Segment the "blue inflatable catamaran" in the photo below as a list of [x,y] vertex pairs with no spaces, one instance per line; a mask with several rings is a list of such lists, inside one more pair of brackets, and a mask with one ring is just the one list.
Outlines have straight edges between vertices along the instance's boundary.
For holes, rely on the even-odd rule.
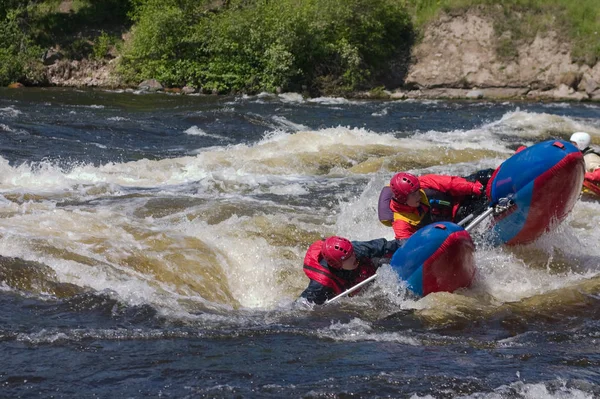
[[487,192],[491,204],[497,203],[503,198],[509,198],[514,205],[507,211],[494,216],[494,224],[490,235],[495,243],[511,245],[524,244],[532,242],[561,223],[571,211],[579,197],[585,173],[585,165],[581,152],[568,141],[552,140],[536,144],[517,153],[500,165],[487,186]]
[[[536,144],[514,154],[496,169],[486,188],[489,206],[485,216],[492,215],[491,228],[484,233],[487,240],[497,245],[518,245],[532,242],[561,223],[571,211],[580,195],[584,174],[584,162],[581,152],[569,142],[558,140],[551,140]],[[451,292],[471,285],[476,272],[473,241],[468,231],[471,225],[464,228],[449,221],[430,225],[418,230],[392,258],[390,264],[416,295],[424,296],[430,293],[444,291]]]

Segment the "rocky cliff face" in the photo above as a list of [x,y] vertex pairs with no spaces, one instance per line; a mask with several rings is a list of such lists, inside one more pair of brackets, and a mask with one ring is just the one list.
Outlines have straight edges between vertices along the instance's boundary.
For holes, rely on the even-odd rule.
[[[405,88],[414,89],[402,92],[406,95],[418,93],[442,93],[445,89],[448,96],[465,96],[474,89],[478,90],[476,97],[504,93],[508,96],[521,96],[575,100],[600,99],[600,62],[593,67],[572,63],[569,43],[559,38],[555,32],[539,33],[532,42],[520,44],[513,49],[511,58],[499,56],[496,51],[498,40],[506,39],[510,32],[498,34],[494,29],[493,21],[475,9],[459,16],[444,15],[428,25],[423,33],[423,39],[413,48],[411,65],[405,80]],[[463,89],[471,89],[468,93]]]
[[122,83],[115,71],[116,59],[100,61],[86,60],[79,61],[75,60],[59,59],[46,67],[46,73],[49,83],[56,86],[73,87],[92,87],[115,88],[120,87]]

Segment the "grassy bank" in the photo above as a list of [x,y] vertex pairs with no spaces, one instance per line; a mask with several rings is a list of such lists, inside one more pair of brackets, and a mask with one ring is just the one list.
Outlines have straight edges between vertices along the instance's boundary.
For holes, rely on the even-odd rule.
[[66,59],[120,57],[119,72],[126,83],[134,85],[145,79],[154,78],[169,86],[194,86],[206,92],[247,92],[289,90],[320,94],[338,94],[372,87],[398,87],[408,66],[410,49],[422,28],[441,13],[461,13],[473,6],[493,18],[498,35],[497,52],[501,57],[514,58],[516,45],[533,39],[538,32],[553,30],[572,43],[573,61],[594,65],[600,58],[600,2],[596,0],[402,0],[48,0],[4,0],[0,5],[0,86],[17,81],[27,84],[46,84],[41,56],[49,48],[57,48]]
[[513,55],[515,45],[521,42],[532,41],[538,32],[555,31],[572,45],[572,57],[574,62],[585,63],[592,66],[600,60],[600,1],[596,0],[441,0],[414,0],[407,3],[416,26],[418,30],[437,17],[440,12],[455,13],[460,13],[473,7],[478,7],[485,13],[494,19],[498,36],[510,31],[510,35],[504,35],[497,45],[500,55],[508,56]]

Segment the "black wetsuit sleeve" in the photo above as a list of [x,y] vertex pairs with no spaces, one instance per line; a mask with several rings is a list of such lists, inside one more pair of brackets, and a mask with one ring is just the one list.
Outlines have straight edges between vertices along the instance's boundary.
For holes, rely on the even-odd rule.
[[394,254],[394,252],[404,244],[404,240],[393,240],[389,241],[383,238],[367,241],[353,241],[352,243],[357,257],[377,258],[390,257]]
[[308,287],[302,292],[301,297],[312,303],[318,304],[320,305],[324,303],[329,299],[333,298],[335,295],[334,290],[330,288],[323,285],[311,279]]

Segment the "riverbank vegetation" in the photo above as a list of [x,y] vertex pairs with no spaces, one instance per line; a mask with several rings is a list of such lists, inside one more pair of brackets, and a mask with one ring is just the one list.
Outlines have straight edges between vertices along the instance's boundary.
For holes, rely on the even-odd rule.
[[389,0],[46,0],[4,0],[0,6],[0,85],[16,82],[32,85],[45,85],[44,62],[53,62],[46,57],[49,49],[68,60],[119,58],[117,72],[126,85],[135,85],[145,79],[156,79],[166,86],[191,86],[208,93],[275,91],[300,91],[312,94],[338,94],[372,87],[399,86],[410,62],[410,49],[422,28],[442,12],[458,14],[474,7],[493,17],[498,34],[497,53],[504,57],[515,57],[516,43],[533,39],[538,32],[553,30],[572,43],[572,61],[594,65],[600,58],[600,2],[595,0]]
[[131,9],[130,1],[112,0],[1,0],[0,5],[0,85],[5,85],[15,81],[30,85],[43,85],[47,82],[44,73],[44,59],[49,49],[55,49],[62,58],[73,60],[80,60],[85,58],[104,57],[107,53],[101,53],[103,48],[107,49],[107,39],[114,45],[121,39],[121,35],[130,29],[131,23],[128,14]]
[[412,30],[411,22],[401,2],[394,0],[289,0],[267,1],[232,0],[216,12],[198,10],[197,1],[147,0],[137,2],[132,15],[135,25],[132,39],[124,49],[120,72],[130,81],[154,78],[164,84],[173,86],[194,85],[208,92],[298,90],[306,90],[312,93],[351,90],[383,79],[391,60],[408,53],[411,44]]

